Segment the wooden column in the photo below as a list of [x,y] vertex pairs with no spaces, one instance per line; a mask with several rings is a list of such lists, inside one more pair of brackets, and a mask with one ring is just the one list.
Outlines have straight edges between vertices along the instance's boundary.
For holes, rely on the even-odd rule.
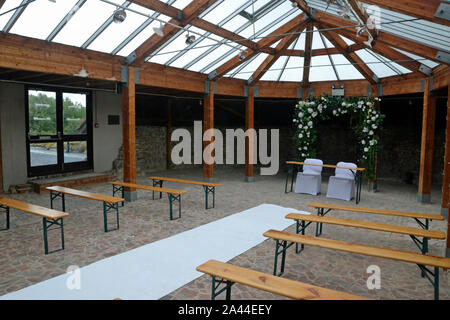
[[[209,92],[205,93],[203,107],[204,105],[203,128],[203,132],[207,131],[206,130],[214,128],[214,82],[209,82],[208,85]],[[203,158],[203,165],[204,179],[212,179],[214,175],[214,164],[207,164]],[[203,141],[203,151],[208,146],[214,142],[214,137],[210,137],[212,138],[208,141]]]
[[[253,134],[249,134],[249,136],[245,138],[245,181],[250,182],[254,181],[253,163],[251,160],[254,156],[254,148],[255,138]],[[254,129],[254,87],[250,86],[252,87],[248,87],[248,96],[246,100],[245,113],[245,130]]]
[[419,179],[418,201],[424,203],[431,203],[431,198],[432,170],[434,145],[435,128],[436,98],[431,95],[430,86],[430,79],[426,77],[425,82],[424,90],[423,113],[422,132]]
[[[135,69],[132,67],[128,67],[128,83],[123,90],[122,103],[123,133],[123,181],[125,182],[136,183],[136,146],[135,123]],[[135,189],[131,188],[125,188],[125,199],[128,201],[133,201],[137,199],[137,194]]]
[[[442,190],[441,207],[441,214],[446,218],[448,218],[449,198],[450,191],[449,187],[450,183],[450,105],[448,98],[447,96],[447,105],[446,126],[446,130],[445,151],[444,155],[443,176]],[[449,95],[450,93],[450,83],[449,81],[448,90]]]
[[171,144],[172,124],[172,101],[173,100],[169,99],[167,105],[167,123],[166,150],[166,169],[170,169],[171,167],[171,149],[172,151]]

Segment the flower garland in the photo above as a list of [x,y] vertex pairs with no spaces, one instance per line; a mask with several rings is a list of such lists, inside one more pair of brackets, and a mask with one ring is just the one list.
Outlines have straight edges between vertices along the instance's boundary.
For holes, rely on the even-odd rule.
[[382,100],[378,98],[343,98],[324,94],[318,97],[311,97],[305,101],[299,101],[295,108],[295,112],[293,121],[297,128],[295,138],[300,160],[302,161],[307,158],[316,158],[316,151],[314,145],[317,140],[317,130],[316,128],[318,120],[326,120],[343,115],[349,114],[351,119],[351,123],[354,123],[353,128],[358,138],[360,149],[360,154],[359,165],[364,166],[369,179],[373,180],[375,177],[375,156],[379,143],[379,137],[377,133],[385,116],[374,108],[375,103]]

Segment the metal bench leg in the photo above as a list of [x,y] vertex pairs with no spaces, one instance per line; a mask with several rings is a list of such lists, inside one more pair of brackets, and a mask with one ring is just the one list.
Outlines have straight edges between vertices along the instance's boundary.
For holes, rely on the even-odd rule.
[[292,165],[288,165],[286,176],[285,187],[285,193],[288,193],[287,189],[288,185],[289,177],[290,174],[293,169],[292,170]]
[[[118,186],[112,185],[113,189],[113,197],[115,196],[117,192],[120,192],[121,193],[121,197],[124,198],[124,187],[122,186]],[[121,204],[122,207],[124,207],[124,201],[122,201]]]
[[55,200],[58,198],[61,198],[62,204],[62,211],[65,212],[65,194],[63,193],[58,192],[50,191],[50,195],[51,209],[54,209],[53,202]]
[[[205,208],[206,210],[210,208],[214,208],[215,206],[215,187],[202,186],[204,187],[205,195]],[[208,194],[211,192],[213,196],[213,205],[212,207],[208,207]]]
[[8,230],[10,227],[10,208],[7,206],[0,205],[0,208],[4,209],[6,222],[6,227],[4,229],[0,229],[0,231]]
[[[273,274],[277,276],[281,276],[284,272],[285,263],[286,257],[286,252],[288,248],[294,244],[292,241],[289,245],[286,241],[280,240],[276,240],[276,246],[274,264],[274,270]],[[282,259],[280,269],[280,273],[277,274],[278,261],[278,257],[281,253]]]
[[[118,203],[109,203],[103,202],[103,206],[104,224],[104,232],[115,231],[113,230],[118,230],[120,226],[119,223],[119,212]],[[114,229],[108,229],[108,221],[107,216],[109,212],[109,211],[114,210],[116,213],[116,223],[117,227]]]
[[[45,254],[47,254],[59,251],[64,250],[65,246],[64,241],[64,233],[63,222],[63,218],[61,218],[53,220],[48,220],[48,219],[44,217],[43,220],[43,226],[44,246]],[[60,230],[61,240],[61,249],[58,249],[51,252],[49,252],[48,245],[48,231],[53,229],[49,229],[52,225],[56,225],[59,226]]]
[[[163,182],[163,180],[152,180],[152,183],[153,187],[158,187],[162,188]],[[155,191],[152,191],[152,200],[156,199],[154,197]],[[160,192],[160,197],[159,197],[161,200],[162,196],[162,192]]]
[[355,200],[356,204],[359,204],[361,195],[362,181],[362,173],[359,171],[357,171],[356,174],[356,195]]
[[435,300],[439,300],[439,267],[434,267],[434,272],[433,272],[423,265],[418,265],[422,272],[425,276],[430,282],[433,285],[434,289],[434,298]]
[[[296,233],[298,234],[301,232],[302,235],[305,235],[305,230],[307,226],[309,226],[310,223],[307,224],[309,225],[305,225],[305,221],[303,219],[301,222],[297,220],[296,223]],[[301,250],[299,250],[299,245],[300,244],[296,243],[296,253],[298,254],[302,251],[304,250],[304,244],[301,244]]]
[[[181,194],[177,196],[169,193],[168,195],[169,199],[170,211],[170,220],[175,220],[181,218]],[[179,214],[178,218],[174,219],[173,216],[173,203],[174,201],[178,201],[178,206]]]
[[[214,300],[220,294],[224,291],[226,291],[226,300],[230,300],[231,298],[231,288],[234,283],[234,282],[227,280],[222,279],[218,279],[217,280],[215,276],[212,276],[212,292],[211,299]],[[225,284],[225,286],[219,290],[218,289],[221,284]]]

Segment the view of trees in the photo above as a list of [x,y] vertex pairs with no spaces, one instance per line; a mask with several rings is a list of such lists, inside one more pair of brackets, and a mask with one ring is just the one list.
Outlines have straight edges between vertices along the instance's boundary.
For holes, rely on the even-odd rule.
[[[56,93],[47,93],[29,90],[29,119],[30,135],[57,135],[56,124]],[[86,106],[77,101],[73,101],[66,95],[64,95],[63,106],[63,114],[64,124],[63,126],[64,134],[86,134]]]

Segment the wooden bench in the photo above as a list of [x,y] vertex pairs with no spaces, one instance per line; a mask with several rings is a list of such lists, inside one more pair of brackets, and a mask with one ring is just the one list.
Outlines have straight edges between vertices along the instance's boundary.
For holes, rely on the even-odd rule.
[[[180,190],[164,188],[142,185],[131,183],[124,182],[120,182],[114,181],[116,182],[107,182],[113,186],[113,197],[117,192],[121,192],[122,198],[124,197],[124,189],[125,187],[145,190],[154,192],[167,193],[168,195],[170,207],[170,220],[174,220],[173,217],[173,202],[178,200],[179,217],[175,219],[181,218],[181,195],[187,192],[184,190]],[[123,207],[123,201],[122,204]]]
[[[168,181],[172,182],[190,184],[195,185],[199,185],[203,186],[205,193],[205,209],[209,209],[208,204],[208,194],[211,192],[213,196],[213,203],[212,208],[216,207],[215,206],[215,187],[222,185],[218,183],[207,182],[203,181],[196,181],[180,179],[163,177],[154,176],[147,178],[152,180],[153,182],[153,186],[157,186],[162,187],[163,183],[163,181]],[[160,192],[160,199],[162,195]],[[154,199],[154,195],[153,193],[153,197]]]
[[[417,264],[421,270],[423,276],[427,278],[434,287],[434,296],[437,301],[439,298],[439,268],[450,269],[450,258],[447,258],[416,253],[360,244],[308,236],[276,230],[270,230],[264,233],[264,236],[276,240],[276,246],[274,268],[274,275],[277,274],[278,255],[282,255],[281,267],[279,275],[283,274],[284,270],[286,255],[286,250],[293,244],[298,244],[309,245],[329,249],[358,254],[375,257],[389,259]],[[435,267],[433,272],[425,266]]]
[[[428,230],[429,228],[429,220],[444,220],[443,216],[436,214],[422,213],[388,210],[383,209],[365,208],[350,206],[312,202],[307,205],[317,209],[317,216],[324,216],[332,210],[340,210],[344,211],[364,213],[373,214],[377,214],[403,217],[412,218],[418,223],[421,228]],[[316,230],[316,236],[320,235],[322,231],[322,224]],[[425,219],[425,222],[420,221],[419,219]]]
[[[305,234],[305,229],[312,223],[322,224],[323,223],[351,227],[367,229],[409,235],[414,242],[419,248],[424,255],[428,252],[428,239],[446,239],[446,233],[432,230],[426,230],[418,228],[406,227],[380,223],[356,220],[340,218],[310,215],[291,213],[285,216],[285,218],[295,220],[296,222],[296,234],[300,233]],[[422,242],[416,237],[423,237]],[[296,248],[296,252],[299,252],[297,243]],[[307,224],[304,222],[310,222]]]
[[[0,208],[4,209],[6,214],[6,228],[1,230],[8,230],[10,227],[10,216],[9,218],[10,208],[11,208],[32,214],[37,215],[43,218],[43,229],[44,243],[45,255],[57,251],[64,250],[64,237],[63,222],[63,218],[70,215],[67,213],[39,206],[16,200],[8,198],[2,197],[0,199]],[[47,235],[48,231],[54,229],[49,229],[53,224],[59,227],[61,234],[61,249],[59,249],[49,252],[48,247],[48,239]]]
[[[301,300],[368,300],[366,298],[316,286],[288,279],[278,277],[227,263],[220,262],[216,260],[210,260],[205,263],[197,267],[196,270],[212,276],[212,301],[222,292],[226,290],[226,299],[230,301],[231,295],[231,288],[234,283],[238,283],[292,299]],[[220,284],[226,285],[218,291]]]
[[[356,189],[355,201],[357,205],[360,201],[362,181],[362,173],[367,169],[363,168],[355,168],[339,166],[334,165],[322,164],[315,164],[307,163],[305,164],[309,166],[319,166],[327,168],[334,168],[347,169],[351,171],[355,177]],[[305,165],[304,162],[292,161],[286,161],[287,166],[288,164],[285,186],[285,193],[288,193],[287,189],[289,177],[291,174],[291,182],[290,193],[293,189],[293,184],[295,176],[298,171],[298,166]]]
[[[105,195],[88,192],[59,186],[46,187],[46,189],[50,191],[50,196],[51,208],[53,208],[53,201],[58,198],[61,198],[62,204],[62,211],[66,212],[65,211],[65,194],[69,195],[103,202],[104,229],[105,232],[107,232],[119,229],[119,212],[118,203],[124,201],[124,198],[113,197]],[[117,227],[114,229],[108,229],[108,225],[107,214],[113,210],[116,212],[116,223]]]

